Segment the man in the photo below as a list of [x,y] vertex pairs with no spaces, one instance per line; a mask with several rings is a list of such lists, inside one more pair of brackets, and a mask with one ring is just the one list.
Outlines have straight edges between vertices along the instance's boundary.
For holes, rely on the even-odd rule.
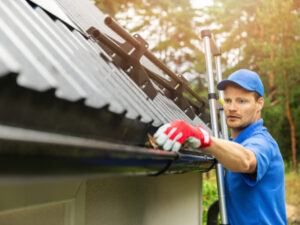
[[276,225],[287,224],[285,204],[284,173],[284,164],[277,143],[271,136],[263,125],[263,121],[260,114],[264,104],[264,87],[258,75],[254,72],[243,69],[235,72],[226,79],[217,84],[217,88],[224,91],[224,107],[227,124],[231,132],[231,141],[210,137],[209,133],[202,127],[193,127],[182,121],[174,121],[161,127],[154,135],[157,139],[157,144],[163,147],[164,150],[178,151],[185,140],[194,147],[202,148],[216,157],[226,170],[225,179],[225,188],[227,212],[230,225],[266,224],[271,225]]

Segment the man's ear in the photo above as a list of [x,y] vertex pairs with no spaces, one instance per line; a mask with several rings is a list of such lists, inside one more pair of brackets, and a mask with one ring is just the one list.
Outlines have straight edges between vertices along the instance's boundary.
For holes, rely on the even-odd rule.
[[265,98],[261,97],[257,100],[257,102],[259,106],[259,110],[261,111],[264,105],[264,99]]

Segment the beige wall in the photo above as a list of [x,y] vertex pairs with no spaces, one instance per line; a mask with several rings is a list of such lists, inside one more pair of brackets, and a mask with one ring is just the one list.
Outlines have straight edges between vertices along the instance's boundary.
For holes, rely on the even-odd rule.
[[12,211],[8,211],[0,214],[0,224],[3,225],[13,225],[30,224],[34,225],[35,224],[52,225],[56,224],[57,225],[64,225],[65,220],[64,222],[65,205],[62,203],[58,204],[54,204],[45,206],[33,207],[23,208],[16,210]]
[[178,175],[165,175],[157,177],[148,177],[144,176],[134,177],[111,177],[83,180],[74,180],[42,181],[6,182],[0,183],[0,225],[7,225],[98,225],[175,225],[180,224],[199,225],[201,220],[201,203],[202,175],[198,172]]

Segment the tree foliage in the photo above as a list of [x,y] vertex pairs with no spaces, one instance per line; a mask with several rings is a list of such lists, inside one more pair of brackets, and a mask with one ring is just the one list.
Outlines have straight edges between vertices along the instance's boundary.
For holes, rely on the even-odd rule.
[[[263,117],[267,126],[279,144],[282,152],[285,158],[289,158],[293,156],[295,170],[297,170],[296,150],[300,145],[295,141],[300,138],[299,119],[299,106],[300,106],[298,85],[300,81],[300,74],[299,31],[300,25],[299,14],[300,16],[299,4],[292,0],[270,0],[266,1],[260,0],[253,1],[249,0],[245,1],[231,0],[220,1],[216,0],[219,6],[211,9],[211,17],[209,22],[213,22],[221,24],[221,28],[214,31],[218,34],[226,34],[226,40],[222,45],[226,58],[226,75],[237,69],[244,68],[248,68],[257,72],[262,78],[265,88],[265,108],[263,113]],[[230,62],[231,53],[235,55],[234,62]]]
[[[205,66],[204,57],[201,47],[200,30],[207,27],[211,28],[217,39],[222,40],[223,62],[224,73],[225,77],[237,69],[246,68],[256,71],[262,78],[265,88],[265,107],[263,111],[263,117],[266,125],[271,133],[278,142],[284,158],[288,159],[296,156],[294,151],[300,147],[300,143],[295,141],[300,140],[300,91],[299,87],[300,80],[300,2],[295,0],[214,0],[212,6],[195,9],[188,0],[130,0],[124,1],[96,0],[96,4],[105,12],[114,17],[130,31],[142,33],[145,39],[153,43],[151,50],[176,73],[191,74],[205,74]],[[199,78],[192,84],[196,89],[195,85],[204,84],[203,79]]]

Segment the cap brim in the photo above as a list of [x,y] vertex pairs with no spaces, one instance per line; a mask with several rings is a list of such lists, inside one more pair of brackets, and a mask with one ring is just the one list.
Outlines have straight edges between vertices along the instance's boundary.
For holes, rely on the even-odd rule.
[[236,84],[240,86],[239,84],[233,81],[229,80],[224,80],[220,82],[219,82],[216,87],[217,87],[218,90],[225,90],[226,86],[231,83],[232,85],[232,83]]

